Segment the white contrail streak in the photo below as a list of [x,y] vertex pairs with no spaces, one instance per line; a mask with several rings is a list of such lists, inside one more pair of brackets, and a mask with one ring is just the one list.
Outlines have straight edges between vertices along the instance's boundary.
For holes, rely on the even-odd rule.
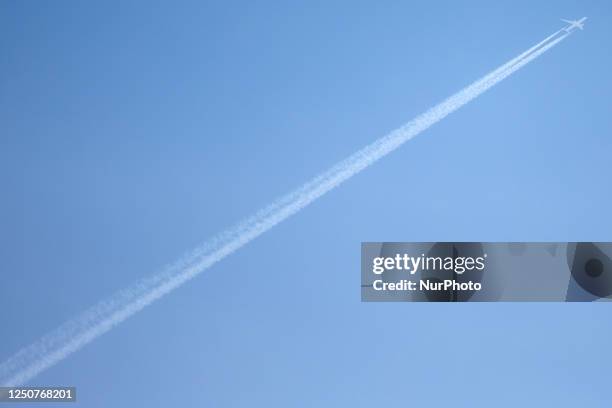
[[569,34],[558,36],[557,32],[518,56],[417,117],[403,126],[363,148],[305,184],[232,228],[222,233],[160,273],[142,280],[94,306],[18,352],[0,365],[0,386],[15,386],[23,384],[54,364],[60,361],[156,300],[175,289],[308,205],[326,193],[396,149],[409,140],[480,95],[566,38]]

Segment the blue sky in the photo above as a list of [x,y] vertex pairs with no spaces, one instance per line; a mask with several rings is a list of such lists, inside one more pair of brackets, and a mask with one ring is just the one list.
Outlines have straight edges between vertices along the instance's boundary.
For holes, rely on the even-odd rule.
[[0,204],[0,290],[1,360],[90,305],[143,276],[154,273],[186,251],[430,107],[561,27],[560,18],[590,17],[585,29],[371,168],[73,356],[39,376],[33,385],[76,385],[80,405],[89,407],[126,406],[406,406],[514,406],[519,405],[605,406],[608,371],[609,310],[602,304],[360,304],[359,250],[361,241],[573,241],[610,241],[609,190],[610,133],[611,5],[601,1],[513,2],[321,2],[317,3],[165,2],[3,2],[0,6],[0,170],[3,192]]

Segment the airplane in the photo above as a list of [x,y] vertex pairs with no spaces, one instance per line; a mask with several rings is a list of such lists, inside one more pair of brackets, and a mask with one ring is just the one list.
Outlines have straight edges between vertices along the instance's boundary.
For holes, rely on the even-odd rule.
[[578,20],[569,20],[561,19],[561,21],[571,24],[567,27],[563,28],[563,30],[569,33],[570,32],[575,28],[580,28],[578,29],[583,30],[584,26],[584,23],[587,18],[588,17],[584,17]]

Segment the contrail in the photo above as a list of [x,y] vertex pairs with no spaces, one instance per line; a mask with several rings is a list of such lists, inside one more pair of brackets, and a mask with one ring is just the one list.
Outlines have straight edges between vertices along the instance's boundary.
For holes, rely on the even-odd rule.
[[16,386],[25,383],[46,369],[60,361],[150,304],[183,284],[308,205],[323,195],[396,149],[409,140],[458,109],[541,55],[567,37],[568,33],[559,36],[559,31],[552,35],[399,128],[358,151],[294,191],[276,200],[272,204],[212,239],[160,273],[144,279],[99,303],[18,352],[0,365],[0,386]]

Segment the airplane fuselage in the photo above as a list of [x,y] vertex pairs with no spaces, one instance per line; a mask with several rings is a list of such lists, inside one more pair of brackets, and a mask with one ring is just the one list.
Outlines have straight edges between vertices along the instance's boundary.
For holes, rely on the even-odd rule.
[[570,25],[562,29],[565,31],[569,33],[570,32],[574,29],[577,28],[581,30],[583,30],[585,21],[586,21],[587,17],[584,17],[578,20],[566,20],[562,19],[562,22],[563,21],[570,24]]

